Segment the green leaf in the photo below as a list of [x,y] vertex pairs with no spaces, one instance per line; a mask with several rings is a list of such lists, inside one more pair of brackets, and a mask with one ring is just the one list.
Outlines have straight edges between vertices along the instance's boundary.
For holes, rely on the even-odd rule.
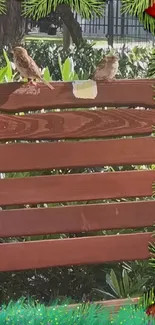
[[7,64],[7,69],[6,76],[8,81],[12,81],[12,70],[11,63],[9,59],[5,50],[3,48],[3,54]]
[[71,59],[69,58],[67,58],[64,63],[62,67],[62,77],[63,81],[70,81],[71,74],[72,72],[72,66]]
[[0,69],[0,83],[3,83],[5,77],[7,73],[7,66]]
[[119,296],[121,297],[121,294],[119,284],[115,273],[114,270],[111,270],[110,274],[112,283]]
[[44,71],[43,77],[45,79],[43,80],[50,81],[48,82],[52,81],[52,78],[50,74],[49,69],[47,66]]
[[119,284],[115,273],[114,270],[111,270],[109,279],[107,279],[107,282],[111,287],[114,291],[115,292],[117,293],[118,297],[122,298],[121,297],[121,294]]
[[126,270],[124,269],[123,268],[122,275],[123,283],[125,294],[128,295],[130,290],[130,279]]
[[60,55],[58,55],[58,62],[61,74],[61,77],[63,73],[62,66],[63,66],[62,63]]
[[0,0],[0,14],[5,14],[6,12],[6,0]]

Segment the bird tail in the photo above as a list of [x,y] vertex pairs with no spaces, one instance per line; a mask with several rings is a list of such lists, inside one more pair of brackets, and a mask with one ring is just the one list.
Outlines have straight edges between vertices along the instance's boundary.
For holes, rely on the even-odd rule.
[[41,77],[40,79],[46,86],[52,90],[54,90],[54,88],[49,82],[45,80]]

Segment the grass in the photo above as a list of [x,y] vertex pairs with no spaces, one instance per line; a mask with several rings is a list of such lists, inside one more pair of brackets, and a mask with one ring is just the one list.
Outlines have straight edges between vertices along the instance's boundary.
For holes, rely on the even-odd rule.
[[[54,37],[49,35],[45,36],[37,35],[28,35],[24,37],[27,42],[32,41],[39,41],[37,40],[48,42],[59,44],[62,44],[63,40],[63,38],[61,37]],[[97,39],[91,38],[93,39],[88,39],[94,41],[95,45],[99,46],[99,45],[101,46],[107,44],[107,40],[103,39]]]
[[55,304],[49,307],[46,307],[42,304],[38,304],[34,302],[26,303],[22,300],[16,303],[10,302],[8,306],[2,306],[0,312],[0,324],[3,325],[54,325],[98,325],[102,324],[107,325],[146,325],[148,324],[155,325],[153,318],[149,323],[149,318],[141,307],[135,309],[134,305],[130,305],[120,309],[118,313],[110,316],[110,311],[98,305],[92,304],[84,304],[79,307],[67,308],[67,304],[62,306]]

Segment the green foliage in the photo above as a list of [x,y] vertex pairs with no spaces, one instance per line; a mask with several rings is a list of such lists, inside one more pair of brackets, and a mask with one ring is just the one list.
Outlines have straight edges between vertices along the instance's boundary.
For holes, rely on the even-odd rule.
[[52,306],[46,307],[42,304],[40,304],[33,302],[26,303],[21,300],[16,303],[10,302],[8,306],[3,305],[1,309],[0,316],[0,324],[3,325],[21,324],[24,325],[30,324],[41,325],[53,324],[54,325],[60,324],[67,325],[96,325],[101,324],[108,325],[112,324],[117,325],[123,324],[130,325],[147,325],[151,320],[151,325],[155,325],[155,320],[151,318],[146,315],[144,309],[140,307],[136,308],[134,306],[130,305],[120,309],[119,311],[111,316],[110,313],[113,309],[108,310],[100,306],[93,304],[86,304],[76,307],[67,309],[67,302],[65,305],[57,306],[55,302]]
[[146,292],[139,300],[139,305],[143,307],[145,310],[150,306],[155,303],[155,292],[154,288],[152,288]]
[[95,0],[48,0],[50,1],[44,0],[24,0],[23,3],[23,12],[26,17],[32,17],[32,18],[37,20],[43,17],[45,17],[53,11],[55,11],[57,6],[60,4],[65,4],[70,6],[72,10],[74,10],[82,16],[88,19],[89,18],[95,15],[101,16],[103,15],[104,3],[103,1]]
[[79,78],[74,69],[74,64],[72,58],[68,57],[64,62],[65,63],[62,63],[61,58],[59,55],[58,60],[59,66],[61,73],[61,77],[63,81],[69,81],[78,80]]
[[104,298],[109,296],[113,299],[117,298],[125,298],[141,296],[143,293],[143,289],[148,280],[147,276],[143,277],[142,277],[140,273],[139,275],[137,271],[135,275],[135,272],[133,277],[132,270],[130,267],[127,263],[125,263],[121,271],[117,276],[116,273],[113,269],[108,273],[106,275],[106,283],[108,284],[109,288],[108,292],[103,289],[94,289],[97,291],[101,294]]
[[148,68],[148,73],[149,77],[155,78],[155,52],[154,48],[150,59],[150,60]]
[[[150,5],[150,0],[122,0],[122,12],[130,14],[138,17],[141,23],[143,23],[145,29],[149,29],[152,34],[155,34],[155,19],[147,14],[146,12],[145,14],[145,9],[147,9]],[[153,4],[153,0],[151,3]]]
[[[68,76],[67,79],[70,80],[76,79],[77,75],[80,80],[86,79],[84,80],[88,79],[96,67],[98,63],[105,55],[109,53],[109,49],[97,49],[93,47],[93,43],[87,42],[77,49],[74,45],[67,51],[63,50],[62,46],[51,45],[42,41],[38,42],[32,41],[25,44],[29,54],[34,58],[38,65],[38,66],[43,68],[48,66],[51,75],[53,80],[66,80],[62,78],[62,73],[60,65],[60,60],[62,65],[68,57],[71,61],[68,60],[68,65],[71,69],[74,68],[74,76],[72,75]],[[141,47],[134,47],[133,49],[125,48],[119,49],[115,51],[118,53],[120,59],[119,64],[119,70],[117,78],[144,78],[148,76],[148,66],[150,58],[152,54],[152,49],[148,47],[147,48]]]
[[5,50],[3,50],[3,54],[6,64],[5,66],[0,69],[0,83],[7,82],[9,82],[13,80],[13,75],[12,70],[11,63],[9,59]]
[[0,14],[2,14],[6,13],[6,0],[0,0]]

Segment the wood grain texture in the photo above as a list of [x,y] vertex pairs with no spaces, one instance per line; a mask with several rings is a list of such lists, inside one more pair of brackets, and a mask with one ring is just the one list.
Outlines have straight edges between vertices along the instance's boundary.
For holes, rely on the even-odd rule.
[[140,228],[140,227],[153,226],[155,219],[155,201],[118,203],[104,204],[98,204],[70,206],[64,207],[44,208],[7,210],[0,210],[0,238],[6,237],[27,236],[51,234],[72,233],[114,229]]
[[7,271],[42,268],[60,266],[67,266],[71,265],[104,263],[113,261],[114,262],[137,260],[143,260],[149,258],[148,244],[151,240],[151,233],[141,233],[137,234],[134,234],[92,237],[56,240],[48,240],[19,243],[7,243],[0,244],[0,254],[1,260],[0,267],[0,271]]
[[111,165],[146,164],[150,164],[155,162],[155,137],[146,137],[148,138],[126,139],[96,141],[74,142],[67,142],[31,144],[7,144],[0,145],[0,172],[21,171],[44,170],[56,168],[62,168],[93,167]]
[[55,89],[51,92],[49,88],[43,84],[40,84],[36,87],[33,86],[29,89],[27,85],[18,82],[16,83],[5,83],[0,85],[0,91],[1,95],[0,100],[0,111],[9,111],[13,112],[22,111],[36,110],[44,108],[66,108],[89,107],[95,106],[99,107],[108,106],[112,107],[139,106],[151,108],[155,108],[155,103],[153,98],[154,94],[152,86],[155,82],[154,79],[141,79],[137,80],[119,80],[110,82],[98,81],[97,83],[98,93],[96,99],[79,99],[74,97],[72,83],[68,82],[56,82],[52,83]]
[[15,140],[19,139],[24,140],[48,140],[57,139],[94,138],[125,135],[148,134],[152,133],[152,125],[155,125],[155,109],[147,110],[121,109],[109,109],[111,110],[81,111],[73,111],[57,112],[42,114],[31,114],[23,116],[19,116],[0,114],[0,140]]
[[60,202],[104,199],[113,198],[137,197],[150,196],[152,195],[152,185],[155,180],[155,171],[130,171],[126,172],[109,172],[101,173],[79,174],[68,175],[48,176],[39,176],[27,178],[0,179],[0,206],[22,204],[34,204],[39,203]]

